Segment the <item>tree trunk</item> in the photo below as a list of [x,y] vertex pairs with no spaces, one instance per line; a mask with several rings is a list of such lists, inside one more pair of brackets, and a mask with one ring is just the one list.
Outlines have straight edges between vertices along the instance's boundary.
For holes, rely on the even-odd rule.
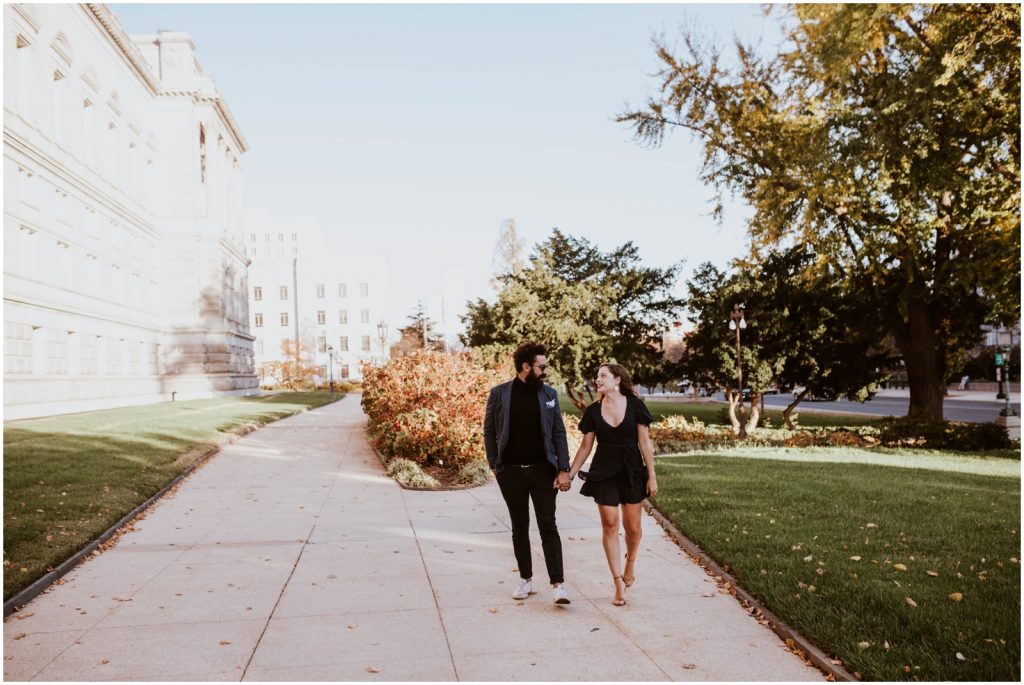
[[945,394],[945,356],[936,326],[932,324],[932,315],[922,297],[912,295],[907,302],[908,323],[893,333],[902,354],[907,371],[910,399],[907,417],[913,420],[936,422],[943,420],[943,402]]
[[[727,387],[725,391],[729,406],[728,414],[733,431],[739,438],[746,438],[746,426],[745,422],[741,421],[742,415],[742,407],[743,401],[741,392],[735,392]],[[737,415],[737,407],[739,408],[741,414]]]
[[570,383],[565,384],[566,393],[575,406],[582,411],[586,410],[587,404],[583,399],[581,392],[579,395],[576,394],[574,386]]
[[793,402],[788,405],[783,414],[784,423],[787,429],[792,430],[796,430],[791,420],[791,414],[793,410],[801,401],[808,391],[806,387],[795,396]]
[[763,395],[751,392],[751,415],[746,424],[746,432],[749,433],[756,429],[763,407],[761,404],[761,400],[763,399]]

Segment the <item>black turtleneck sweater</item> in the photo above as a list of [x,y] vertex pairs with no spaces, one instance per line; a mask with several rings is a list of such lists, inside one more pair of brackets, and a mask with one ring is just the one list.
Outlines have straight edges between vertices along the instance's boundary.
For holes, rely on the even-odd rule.
[[509,441],[502,458],[503,463],[510,465],[522,465],[538,463],[546,461],[543,438],[538,392],[516,376],[512,384],[510,410]]

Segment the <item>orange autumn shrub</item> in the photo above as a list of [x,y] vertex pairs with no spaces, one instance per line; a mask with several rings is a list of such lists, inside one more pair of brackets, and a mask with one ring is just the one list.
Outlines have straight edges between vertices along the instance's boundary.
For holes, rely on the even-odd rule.
[[503,379],[493,370],[486,370],[476,363],[471,353],[419,352],[393,359],[380,368],[364,364],[362,406],[369,419],[369,431],[372,444],[387,458],[405,458],[421,464],[461,466],[485,458],[483,439],[483,420],[489,389]]

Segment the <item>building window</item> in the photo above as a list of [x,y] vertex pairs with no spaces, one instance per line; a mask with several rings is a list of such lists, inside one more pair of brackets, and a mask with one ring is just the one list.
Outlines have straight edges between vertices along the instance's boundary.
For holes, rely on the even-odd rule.
[[254,350],[256,354],[262,355],[264,352],[264,343],[262,339],[256,339],[254,345]]
[[263,325],[263,314],[261,313],[256,313],[255,316],[255,326],[258,327],[262,327]]
[[361,323],[370,323],[370,314],[368,309],[361,309]]
[[260,287],[254,287],[254,300],[258,301],[262,300],[262,288]]
[[265,242],[269,242],[270,240],[270,235],[269,233],[265,233]]
[[349,351],[349,340],[348,336],[340,336],[339,341],[339,351],[344,352]]
[[281,300],[288,300],[288,286],[279,286],[279,296]]
[[283,311],[280,315],[280,325],[283,326],[287,326],[288,324],[288,313]]
[[326,338],[325,336],[319,336],[317,339],[317,348],[319,353],[326,353],[326,349],[327,345]]
[[338,296],[343,298],[347,296],[347,284],[341,283],[338,286]]
[[361,347],[362,351],[367,352],[371,351],[371,344],[369,335],[363,335],[361,341]]
[[325,286],[322,284],[316,284],[316,294],[317,298],[325,298]]
[[341,379],[345,379],[349,378],[349,364],[341,364]]
[[279,242],[283,242],[284,240],[284,235],[283,233],[279,233]]
[[339,324],[348,324],[348,315],[347,310],[339,310]]
[[251,242],[256,242],[256,234],[251,234]]
[[291,240],[294,241],[292,242],[297,241],[297,233],[292,233],[291,236]]
[[368,296],[368,283],[365,283],[365,282],[360,284],[360,296],[364,297]]
[[326,313],[323,309],[317,312],[317,322],[320,326],[326,324]]

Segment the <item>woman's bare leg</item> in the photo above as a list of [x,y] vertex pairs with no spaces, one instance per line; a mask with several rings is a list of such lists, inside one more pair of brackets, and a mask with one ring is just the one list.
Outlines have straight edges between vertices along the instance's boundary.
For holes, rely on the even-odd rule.
[[621,549],[619,539],[620,517],[618,507],[599,505],[598,507],[602,525],[602,541],[609,568],[615,584],[615,596],[612,604],[620,605],[624,602],[623,591],[624,585],[621,579],[620,562]]
[[622,524],[625,531],[626,546],[625,565],[623,572],[623,579],[626,585],[631,586],[635,579],[634,567],[642,537],[641,519],[642,515],[642,504],[622,504]]

